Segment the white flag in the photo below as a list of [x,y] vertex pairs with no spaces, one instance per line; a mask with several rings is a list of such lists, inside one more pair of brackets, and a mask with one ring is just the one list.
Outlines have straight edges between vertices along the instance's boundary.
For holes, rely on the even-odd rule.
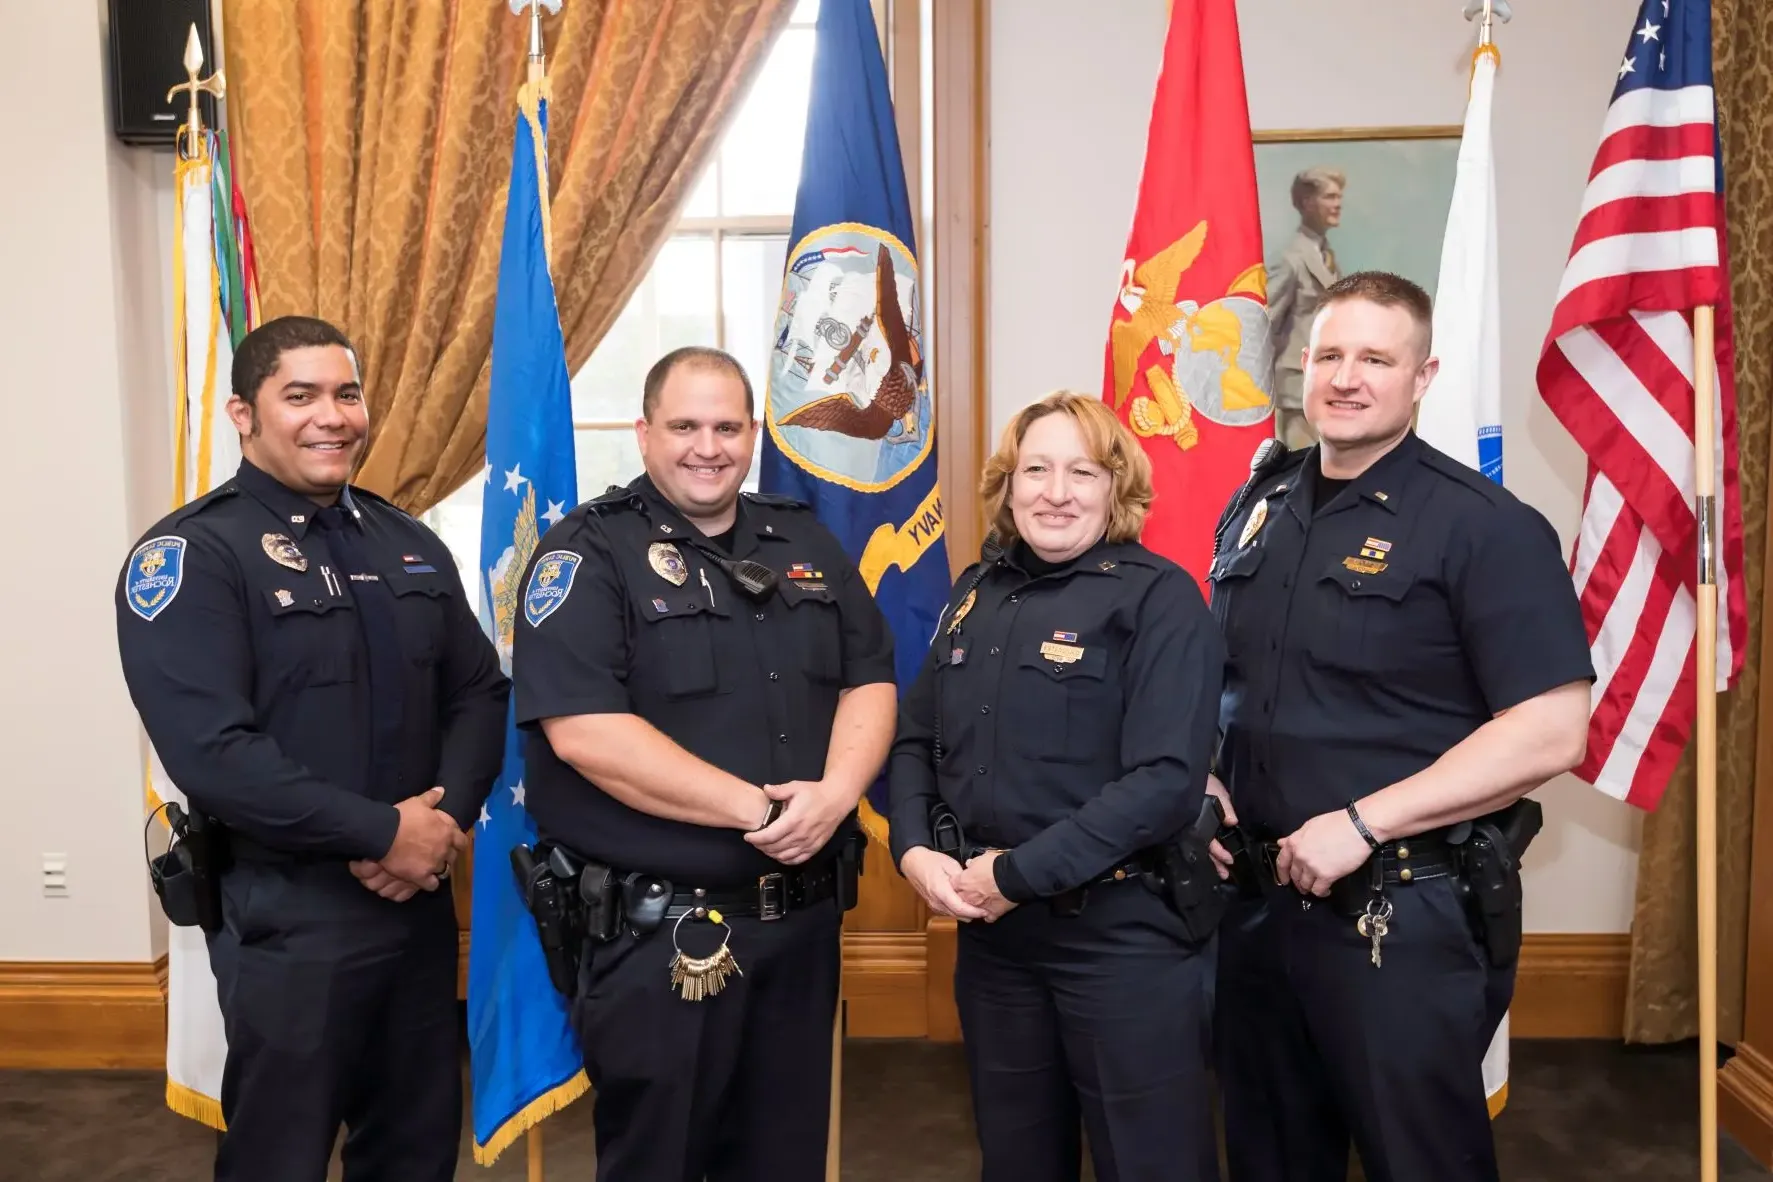
[[[251,264],[233,215],[225,141],[211,132],[202,136],[203,153],[195,159],[179,159],[175,166],[176,208],[174,278],[175,420],[173,506],[200,497],[233,476],[241,460],[238,434],[226,414],[235,331],[256,326],[257,312]],[[202,930],[170,925],[168,945],[166,1103],[172,1110],[220,1130],[223,1126],[220,1093],[227,1048],[217,988]],[[150,746],[147,790],[149,810],[168,802],[188,806]]]
[[1420,407],[1416,432],[1433,446],[1500,483],[1502,479],[1502,451],[1497,219],[1493,162],[1491,105],[1498,56],[1493,46],[1480,49],[1474,58],[1468,105],[1438,277],[1433,324],[1434,349],[1441,366]]
[[[1492,140],[1492,100],[1499,55],[1493,46],[1484,46],[1474,55],[1468,104],[1443,248],[1435,301],[1433,335],[1440,368],[1420,406],[1416,432],[1430,444],[1501,484],[1503,477],[1501,410],[1498,240]],[[1482,1063],[1483,1081],[1493,1117],[1506,1102],[1509,1060],[1509,1019],[1505,1013]]]

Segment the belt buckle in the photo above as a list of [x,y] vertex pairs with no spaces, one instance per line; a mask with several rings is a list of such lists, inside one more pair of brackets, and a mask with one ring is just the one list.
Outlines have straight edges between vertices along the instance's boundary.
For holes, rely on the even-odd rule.
[[766,921],[780,919],[787,911],[787,896],[785,876],[780,872],[774,872],[758,877],[758,902],[760,918]]

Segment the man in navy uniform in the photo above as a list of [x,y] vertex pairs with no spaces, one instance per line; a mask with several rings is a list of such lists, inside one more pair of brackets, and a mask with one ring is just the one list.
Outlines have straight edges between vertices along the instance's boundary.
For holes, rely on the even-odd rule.
[[456,992],[458,932],[446,879],[500,767],[509,684],[467,604],[449,552],[430,530],[388,502],[348,483],[369,432],[355,349],[333,325],[295,316],[272,321],[244,337],[234,357],[229,414],[240,435],[243,458],[235,477],[156,523],[129,558],[115,592],[120,651],[128,689],[168,774],[196,812],[223,826],[222,927],[207,934],[228,1046],[220,1103],[226,1123],[214,1169],[217,1180],[320,1182],[343,1123],[345,1179],[453,1179],[463,1110]]
[[1498,1176],[1480,1064],[1510,998],[1519,939],[1519,855],[1537,806],[1520,798],[1583,758],[1593,672],[1575,591],[1547,520],[1503,488],[1434,449],[1411,432],[1413,411],[1434,377],[1429,297],[1397,276],[1362,272],[1332,285],[1316,318],[1305,357],[1305,412],[1322,443],[1257,473],[1224,515],[1210,576],[1212,609],[1224,632],[1229,656],[1217,766],[1247,857],[1242,878],[1255,897],[1236,905],[1223,926],[1216,1034],[1232,1182],[1342,1182],[1351,1137],[1371,1182],[1489,1182]]
[[588,939],[572,1011],[595,1093],[598,1179],[669,1182],[692,1178],[817,1182],[825,1177],[832,1026],[838,996],[841,907],[852,904],[859,836],[853,810],[884,763],[897,715],[891,636],[867,586],[835,538],[800,502],[741,493],[757,432],[752,388],[736,359],[715,349],[687,348],[666,355],[646,376],[638,435],[646,474],[572,511],[542,537],[529,570],[513,648],[517,722],[528,729],[526,803],[543,837],[590,864],[591,880],[620,884],[605,899],[612,937]]

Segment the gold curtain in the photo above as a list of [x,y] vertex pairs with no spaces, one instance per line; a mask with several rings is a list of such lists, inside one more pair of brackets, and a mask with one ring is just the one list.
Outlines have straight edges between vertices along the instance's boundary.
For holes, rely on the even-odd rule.
[[[254,234],[265,316],[311,314],[340,325],[358,346],[371,415],[371,441],[357,480],[415,513],[432,506],[482,467],[493,310],[518,87],[527,73],[528,22],[501,0],[225,0],[230,112]],[[688,191],[792,10],[794,0],[574,0],[543,20],[551,89],[549,146],[553,267],[569,366],[576,371],[614,321],[668,234]]]
[[[1750,639],[1738,688],[1720,696],[1718,726],[1719,1035],[1728,1044],[1740,1038],[1744,997],[1748,898],[1760,671],[1758,664],[1767,533],[1770,401],[1773,391],[1773,322],[1764,311],[1773,300],[1773,105],[1765,101],[1773,82],[1773,29],[1760,0],[1716,0],[1713,15],[1714,67],[1723,144],[1735,321],[1739,472]],[[1633,1042],[1664,1042],[1693,1037],[1698,1032],[1694,765],[1689,747],[1657,811],[1645,818],[1631,949],[1625,1038]]]

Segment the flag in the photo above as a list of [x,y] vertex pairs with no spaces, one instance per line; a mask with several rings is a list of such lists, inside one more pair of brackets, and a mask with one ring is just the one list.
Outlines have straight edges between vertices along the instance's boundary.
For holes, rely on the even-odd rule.
[[[204,495],[234,475],[241,458],[238,434],[226,413],[234,348],[259,321],[252,243],[243,197],[233,181],[226,132],[204,130],[196,157],[176,159],[173,280],[174,422],[173,508]],[[227,1047],[216,984],[203,931],[197,928],[168,925],[166,1104],[175,1111],[219,1130],[224,1127],[220,1098]],[[150,812],[168,803],[189,807],[150,745],[146,792]]]
[[[524,574],[542,533],[577,503],[570,383],[549,263],[549,220],[546,150],[547,82],[535,79],[520,89],[494,313],[479,574],[482,624],[495,642],[505,673],[511,672],[513,632]],[[519,893],[509,856],[515,845],[535,842],[536,829],[524,804],[524,758],[513,706],[508,709],[504,765],[474,828],[468,998],[474,1158],[488,1165],[527,1130],[583,1094],[589,1087],[578,1042],[570,1027],[566,1001],[551,983],[535,922]]]
[[1272,349],[1268,319],[1257,188],[1234,0],[1174,0],[1150,121],[1145,161],[1106,347],[1104,398],[1140,438],[1151,460],[1156,497],[1144,529],[1143,543],[1193,572],[1204,594],[1216,520],[1248,474],[1251,457],[1263,438],[1272,436]]
[[[915,677],[951,587],[936,466],[934,406],[926,375],[922,292],[914,233],[885,66],[868,0],[826,0],[820,5],[803,158],[768,376],[759,488],[807,502],[855,563],[895,637],[896,679],[902,693]],[[863,821],[876,840],[886,840],[884,781],[877,781],[862,804]]]
[[[1482,46],[1474,53],[1468,103],[1440,265],[1433,320],[1434,350],[1440,361],[1440,368],[1420,407],[1416,431],[1427,442],[1498,483],[1503,483],[1503,442],[1500,421],[1500,328],[1498,282],[1498,244],[1491,119],[1495,75],[1501,58],[1494,44]],[[1484,1057],[1481,1068],[1492,1117],[1506,1104],[1509,1057],[1509,1016],[1505,1013]]]
[[1537,371],[1541,397],[1589,457],[1581,525],[1571,561],[1596,668],[1586,760],[1575,773],[1598,789],[1647,810],[1657,807],[1696,716],[1696,581],[1694,309],[1710,305],[1716,312],[1715,351],[1701,362],[1714,371],[1715,479],[1720,557],[1716,572],[1719,606],[1716,686],[1728,690],[1741,668],[1747,636],[1737,464],[1732,329],[1720,151],[1711,60],[1710,5],[1703,0],[1644,0],[1628,39]]
[[1498,280],[1498,245],[1491,108],[1499,55],[1494,45],[1484,45],[1474,53],[1468,104],[1440,265],[1433,321],[1434,349],[1441,366],[1418,412],[1417,433],[1433,446],[1497,482],[1503,483],[1500,362],[1501,346]]

